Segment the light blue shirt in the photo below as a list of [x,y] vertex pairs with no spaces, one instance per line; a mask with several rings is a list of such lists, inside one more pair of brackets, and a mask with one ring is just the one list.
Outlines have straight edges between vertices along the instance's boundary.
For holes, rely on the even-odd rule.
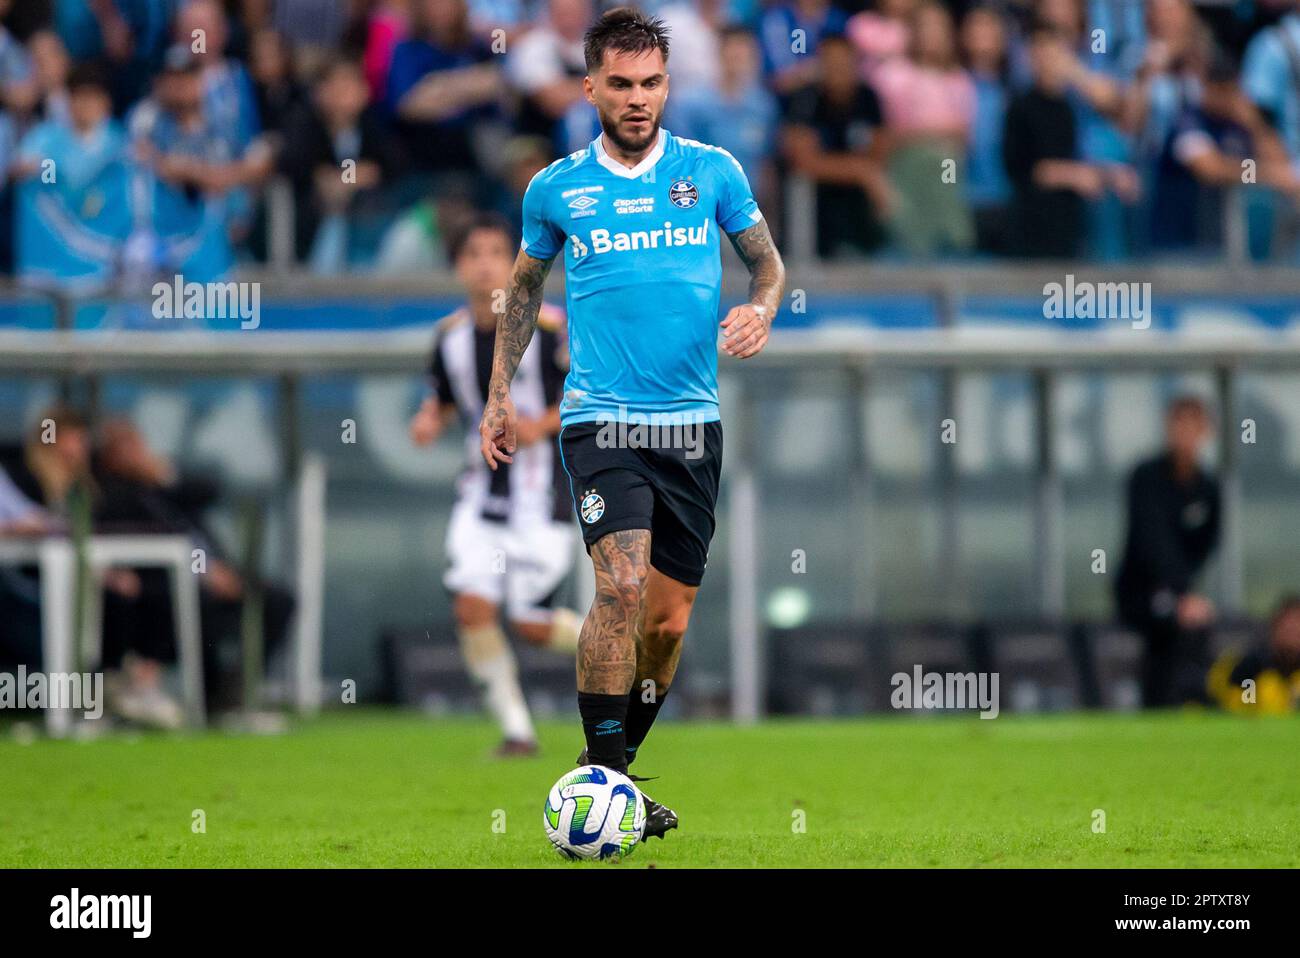
[[1242,66],[1242,84],[1245,92],[1257,106],[1273,114],[1275,124],[1293,161],[1300,159],[1300,90],[1296,87],[1300,79],[1293,70],[1282,35],[1283,30],[1292,45],[1300,55],[1300,15],[1292,13],[1286,16],[1273,28],[1262,31],[1248,44]]
[[523,201],[523,252],[546,261],[563,251],[571,361],[560,412],[562,424],[624,418],[629,415],[681,417],[660,422],[704,422],[718,420],[717,353],[721,283],[720,233],[736,233],[762,220],[744,171],[728,151],[661,131],[659,143],[635,168],[626,168],[606,153],[599,135],[588,147],[550,165],[531,181]]

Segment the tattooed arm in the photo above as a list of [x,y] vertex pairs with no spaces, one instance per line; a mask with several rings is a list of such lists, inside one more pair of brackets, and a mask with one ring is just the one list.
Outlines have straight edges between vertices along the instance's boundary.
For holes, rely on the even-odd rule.
[[504,312],[498,317],[492,372],[480,430],[482,455],[491,469],[496,470],[498,461],[509,463],[516,446],[516,414],[510,395],[510,384],[534,332],[542,302],[543,290],[553,259],[539,260],[521,251],[516,260],[508,289]]
[[732,244],[750,272],[749,303],[732,308],[721,324],[725,332],[723,351],[739,358],[748,358],[758,353],[766,343],[783,294],[785,273],[783,261],[772,239],[765,220],[761,218],[757,224],[735,233],[728,234]]

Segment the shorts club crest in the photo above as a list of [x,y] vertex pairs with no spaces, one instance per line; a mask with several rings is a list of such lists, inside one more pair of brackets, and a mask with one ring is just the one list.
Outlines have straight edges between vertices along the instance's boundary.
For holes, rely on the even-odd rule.
[[584,496],[581,503],[580,510],[583,521],[588,524],[596,522],[605,514],[605,502],[600,495],[592,491]]

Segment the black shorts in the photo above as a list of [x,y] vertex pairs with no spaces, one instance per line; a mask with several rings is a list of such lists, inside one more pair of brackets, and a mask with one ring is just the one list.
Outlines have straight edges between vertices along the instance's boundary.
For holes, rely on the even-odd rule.
[[618,425],[594,422],[571,424],[561,429],[559,441],[562,462],[569,479],[571,493],[588,554],[593,544],[608,533],[632,529],[648,529],[651,533],[651,565],[662,573],[689,586],[698,586],[702,579],[713,534],[722,455],[722,423],[715,421],[692,426],[679,436],[686,441],[660,441],[661,448],[635,447],[633,443],[598,441],[603,428],[607,440]]

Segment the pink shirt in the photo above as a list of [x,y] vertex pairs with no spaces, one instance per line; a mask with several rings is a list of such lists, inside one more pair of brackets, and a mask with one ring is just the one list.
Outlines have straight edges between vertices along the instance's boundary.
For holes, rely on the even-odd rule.
[[385,99],[389,71],[395,46],[407,37],[407,25],[404,18],[390,9],[381,9],[371,17],[363,59],[363,67],[369,87],[372,101],[381,102]]
[[957,128],[968,130],[973,116],[975,97],[974,85],[965,71],[960,69],[944,72],[933,68],[920,66],[906,58],[895,58],[879,65],[874,74],[873,83],[881,103],[886,124],[900,132],[921,133]]
[[862,54],[871,68],[881,61],[904,55],[907,47],[909,30],[906,24],[869,12],[854,14],[848,21],[845,30],[847,36]]

